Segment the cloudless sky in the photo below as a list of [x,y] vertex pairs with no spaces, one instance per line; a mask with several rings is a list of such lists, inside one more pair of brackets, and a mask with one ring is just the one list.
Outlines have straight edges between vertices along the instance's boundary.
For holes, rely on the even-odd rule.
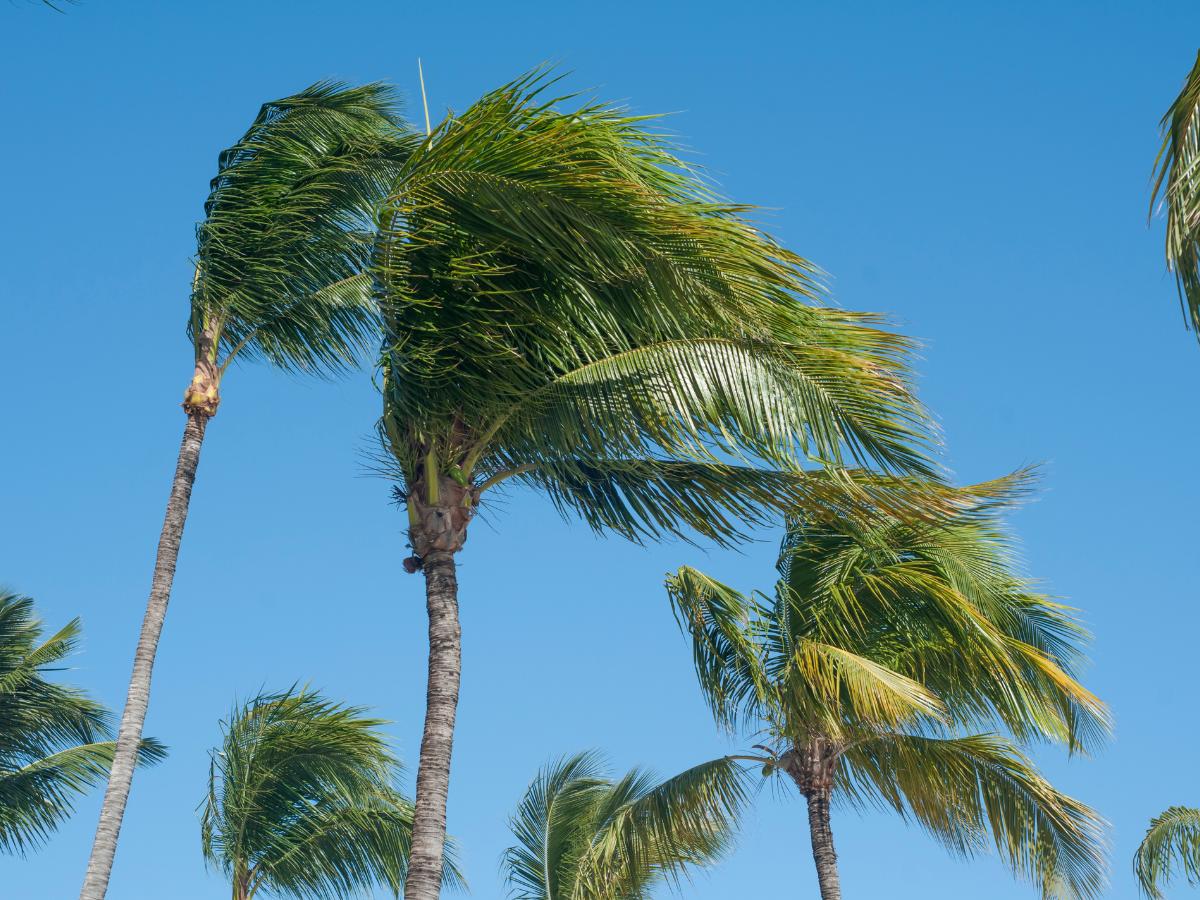
[[[1058,785],[1096,806],[1113,822],[1113,897],[1133,897],[1130,856],[1150,816],[1172,803],[1200,804],[1196,773],[1197,541],[1200,348],[1184,328],[1161,256],[1161,220],[1147,227],[1148,183],[1159,117],[1176,93],[1200,46],[1200,7],[1188,2],[673,3],[140,2],[84,0],[61,15],[27,0],[0,1],[0,341],[0,580],[34,597],[50,626],[82,615],[86,640],[69,678],[120,709],[183,420],[178,404],[192,366],[184,332],[194,228],[219,151],[240,136],[262,103],[324,78],[396,82],[416,116],[416,57],[422,57],[435,116],[547,59],[572,72],[567,83],[646,112],[676,112],[669,124],[735,199],[770,207],[769,228],[829,272],[838,303],[887,313],[924,344],[920,387],[945,428],[949,463],[961,481],[983,479],[1035,460],[1047,462],[1042,498],[1015,516],[1031,574],[1079,607],[1096,636],[1087,683],[1113,706],[1116,740],[1094,760],[1038,753]],[[334,383],[302,381],[248,365],[231,372],[207,439],[159,659],[147,731],[171,745],[169,761],[136,777],[109,895],[114,900],[227,898],[229,888],[201,862],[197,812],[219,723],[237,697],[305,681],[388,718],[398,750],[415,769],[424,695],[426,637],[422,579],[403,574],[404,521],[366,461],[378,400],[366,373]],[[460,561],[465,663],[449,820],[476,898],[504,897],[499,871],[509,815],[536,769],[550,757],[590,747],[606,750],[618,770],[644,763],[666,775],[734,748],[711,727],[661,586],[664,573],[687,562],[746,589],[772,585],[777,531],[738,554],[670,545],[641,549],[561,521],[540,498],[514,493],[476,525]],[[834,817],[847,898],[1033,898],[992,859],[963,864],[890,816]],[[767,790],[753,809],[735,855],[684,892],[697,900],[817,896],[801,800]],[[44,849],[27,859],[0,858],[0,896],[19,900],[76,897],[99,804],[98,791]]]

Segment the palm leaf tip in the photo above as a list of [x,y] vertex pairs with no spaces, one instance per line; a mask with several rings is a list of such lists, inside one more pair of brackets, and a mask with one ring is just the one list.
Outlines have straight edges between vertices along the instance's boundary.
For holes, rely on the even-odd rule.
[[1178,806],[1169,808],[1153,819],[1135,855],[1134,870],[1143,893],[1154,900],[1164,897],[1163,889],[1168,886],[1175,875],[1182,875],[1190,886],[1200,885],[1200,809]]

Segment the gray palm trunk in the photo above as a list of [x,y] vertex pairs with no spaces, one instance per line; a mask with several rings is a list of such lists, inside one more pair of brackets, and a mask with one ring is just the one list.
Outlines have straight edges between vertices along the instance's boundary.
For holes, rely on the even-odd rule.
[[811,846],[819,884],[821,900],[842,900],[836,853],[831,825],[831,803],[834,780],[840,752],[835,742],[816,736],[793,747],[779,757],[775,765],[790,776],[807,803]]
[[830,809],[831,793],[827,788],[818,788],[806,795],[812,850],[822,900],[840,900],[841,894],[836,852],[832,833]]
[[191,411],[188,415],[159,542],[149,598],[136,650],[126,701],[119,728],[116,747],[80,900],[103,900],[107,891],[119,834],[137,760],[148,705],[154,661],[169,601],[177,560],[202,444],[209,415],[201,411]]
[[426,712],[418,770],[410,861],[404,891],[404,900],[437,900],[440,894],[446,833],[446,815],[453,741],[461,671],[461,632],[459,623],[455,555],[454,550],[430,550],[421,558],[425,578],[429,627],[429,652]]

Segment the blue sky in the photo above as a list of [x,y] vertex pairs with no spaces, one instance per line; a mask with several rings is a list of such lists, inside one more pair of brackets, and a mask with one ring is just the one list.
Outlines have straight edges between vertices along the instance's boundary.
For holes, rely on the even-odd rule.
[[[1031,573],[1080,608],[1096,635],[1089,685],[1113,705],[1118,731],[1110,747],[1091,761],[1039,755],[1059,785],[1097,806],[1114,824],[1113,898],[1133,896],[1129,858],[1149,817],[1171,803],[1200,803],[1195,776],[1196,534],[1200,481],[1195,465],[1200,349],[1185,331],[1161,256],[1161,221],[1146,227],[1147,193],[1158,122],[1200,45],[1200,9],[1188,2],[655,4],[299,2],[82,2],[62,14],[17,0],[0,4],[0,93],[4,100],[0,274],[0,580],[34,596],[51,625],[82,615],[86,642],[70,678],[120,706],[183,419],[177,403],[191,370],[184,332],[192,234],[219,151],[241,133],[262,103],[324,78],[393,81],[413,98],[421,55],[434,111],[455,106],[547,59],[562,62],[572,83],[645,112],[676,111],[671,126],[735,199],[772,207],[766,222],[787,244],[824,267],[843,306],[885,311],[925,343],[920,386],[945,428],[949,463],[962,481],[990,477],[1034,460],[1048,463],[1042,498],[1015,516]],[[378,401],[367,376],[316,384],[245,366],[228,377],[221,411],[209,431],[156,676],[148,730],[172,746],[170,760],[136,779],[109,897],[118,900],[225,898],[229,890],[202,866],[196,813],[219,720],[238,696],[303,680],[388,717],[399,752],[415,766],[424,688],[425,628],[421,579],[403,574],[403,520],[364,461]],[[621,768],[643,763],[667,774],[726,751],[702,704],[660,584],[665,572],[687,562],[743,587],[770,586],[777,532],[737,554],[671,545],[642,549],[561,522],[540,498],[516,494],[475,528],[461,559],[464,673],[450,818],[476,898],[503,897],[498,866],[510,810],[546,758],[594,746]],[[964,865],[891,817],[835,816],[846,896],[1033,898],[991,859]],[[685,892],[695,900],[816,895],[800,801],[766,792],[749,819],[735,856]],[[99,800],[93,796],[43,851],[28,859],[0,858],[4,897],[59,900],[77,893]]]

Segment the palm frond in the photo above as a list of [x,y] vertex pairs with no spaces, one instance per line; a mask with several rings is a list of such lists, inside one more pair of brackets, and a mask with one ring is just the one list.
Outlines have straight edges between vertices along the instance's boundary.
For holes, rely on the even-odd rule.
[[1191,886],[1200,885],[1200,809],[1176,806],[1169,808],[1153,819],[1135,855],[1134,868],[1142,890],[1147,896],[1158,900],[1164,896],[1163,891],[1174,875],[1181,874]]
[[1099,895],[1106,882],[1104,823],[1089,807],[1055,790],[1009,740],[993,735],[946,738],[891,733],[853,743],[844,753],[837,786],[838,795],[857,805],[881,805],[917,821],[952,852],[968,857],[986,848],[988,840],[1015,873],[1039,886],[1045,898],[1087,898]]
[[1175,275],[1186,322],[1190,328],[1200,334],[1200,114],[1200,53],[1188,76],[1182,90],[1161,121],[1162,144],[1155,162],[1154,179],[1151,202],[1152,209],[1161,200],[1167,211],[1166,238],[1166,256],[1168,265]]

